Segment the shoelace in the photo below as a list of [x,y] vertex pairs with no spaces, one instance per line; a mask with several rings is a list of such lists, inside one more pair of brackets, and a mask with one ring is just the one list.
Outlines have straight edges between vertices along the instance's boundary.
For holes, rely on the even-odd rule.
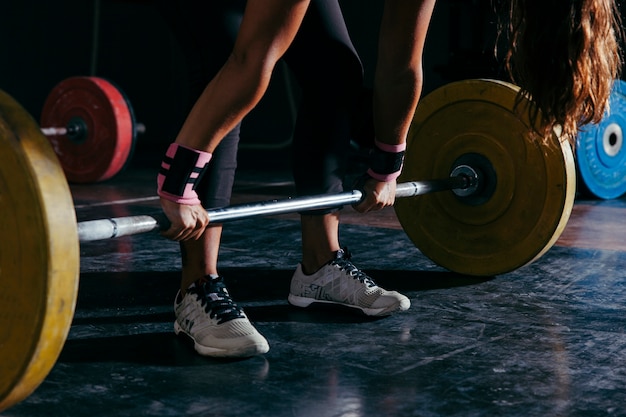
[[206,312],[212,319],[217,317],[218,325],[237,318],[244,318],[245,316],[242,309],[234,303],[227,290],[222,278],[203,280],[196,282],[196,286],[197,296]]
[[334,265],[342,270],[346,272],[351,276],[356,279],[370,288],[377,286],[373,279],[365,273],[357,268],[350,260],[352,254],[345,248],[339,252],[337,258],[331,261],[331,265]]

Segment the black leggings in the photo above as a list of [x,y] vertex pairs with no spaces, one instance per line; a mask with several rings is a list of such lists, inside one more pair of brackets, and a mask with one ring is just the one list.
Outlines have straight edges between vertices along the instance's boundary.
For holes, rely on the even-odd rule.
[[[293,172],[297,195],[309,195],[341,192],[348,161],[347,156],[350,138],[350,120],[363,83],[363,69],[357,53],[351,41],[337,0],[313,0],[296,37],[283,58],[299,85],[302,92],[293,139]],[[178,2],[164,1],[162,6],[164,13],[181,45],[188,62],[190,82],[190,107],[226,60],[232,50],[245,5],[245,0],[188,0]],[[237,151],[240,129],[238,125],[222,141],[214,153],[209,171],[197,189],[204,206],[208,208],[229,205],[237,162]]]

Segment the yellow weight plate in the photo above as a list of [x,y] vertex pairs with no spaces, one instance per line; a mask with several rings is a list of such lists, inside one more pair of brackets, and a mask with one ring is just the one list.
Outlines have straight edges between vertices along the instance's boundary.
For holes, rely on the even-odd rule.
[[0,90],[0,214],[0,349],[0,412],[29,396],[45,378],[55,363],[66,339],[74,312],[78,285],[79,263],[79,247],[74,207],[65,177],[55,154],[33,118],[10,96]]
[[450,191],[396,200],[395,209],[403,229],[421,252],[442,267],[458,273],[479,276],[491,276],[506,273],[528,264],[543,255],[557,240],[569,219],[575,196],[575,166],[570,146],[553,135],[547,141],[535,134],[527,111],[530,101],[523,101],[516,107],[517,87],[504,82],[489,80],[466,80],[441,87],[421,100],[410,129],[405,159],[406,164],[399,182],[447,177],[458,163],[469,159],[470,165],[478,160],[489,188],[482,199],[463,198]]

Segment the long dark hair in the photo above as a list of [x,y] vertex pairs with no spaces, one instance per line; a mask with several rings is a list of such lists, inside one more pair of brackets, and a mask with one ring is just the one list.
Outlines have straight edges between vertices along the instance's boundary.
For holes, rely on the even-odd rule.
[[521,94],[529,94],[537,107],[531,111],[531,117],[540,123],[545,134],[560,125],[563,136],[573,144],[577,129],[580,125],[599,122],[602,118],[607,104],[613,82],[621,73],[622,60],[620,45],[623,38],[619,12],[614,0],[510,0],[508,12],[508,27],[509,47],[505,60],[506,68],[513,81],[522,88]]

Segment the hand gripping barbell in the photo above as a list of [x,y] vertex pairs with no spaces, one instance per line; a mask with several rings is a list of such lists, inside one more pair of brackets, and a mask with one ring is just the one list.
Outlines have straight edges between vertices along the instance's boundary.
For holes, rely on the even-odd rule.
[[[556,242],[567,222],[573,206],[575,190],[575,168],[570,145],[556,137],[538,138],[528,116],[529,100],[518,101],[516,87],[503,82],[487,80],[469,80],[446,85],[423,98],[416,112],[409,134],[404,169],[399,181],[396,197],[421,196],[417,198],[397,198],[394,208],[403,229],[421,252],[441,266],[462,274],[489,276],[505,273],[525,265],[540,257]],[[0,411],[25,398],[42,382],[56,361],[68,334],[74,312],[79,278],[79,242],[145,232],[165,226],[163,215],[94,220],[77,224],[70,190],[54,151],[31,116],[7,94],[0,92],[0,224]],[[358,190],[333,196],[306,197],[235,206],[209,211],[211,221],[220,222],[247,217],[353,204],[363,197]],[[436,178],[429,181],[415,180],[421,178]]]

